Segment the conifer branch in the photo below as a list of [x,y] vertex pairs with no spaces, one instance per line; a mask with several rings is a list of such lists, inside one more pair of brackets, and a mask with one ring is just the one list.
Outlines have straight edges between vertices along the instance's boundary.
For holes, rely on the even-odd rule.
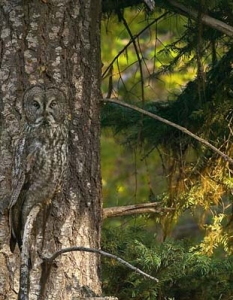
[[219,155],[227,161],[232,164],[233,164],[233,159],[221,151],[210,143],[204,139],[196,135],[184,127],[172,122],[157,115],[147,111],[143,109],[133,105],[114,99],[104,99],[101,101],[106,102],[113,103],[130,109],[138,112],[156,120],[166,124],[173,127],[190,136],[209,148]]

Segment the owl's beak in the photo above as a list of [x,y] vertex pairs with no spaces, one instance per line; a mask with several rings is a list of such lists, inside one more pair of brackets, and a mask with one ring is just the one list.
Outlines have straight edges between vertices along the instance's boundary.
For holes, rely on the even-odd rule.
[[42,124],[45,126],[49,126],[50,124],[47,118],[44,118]]

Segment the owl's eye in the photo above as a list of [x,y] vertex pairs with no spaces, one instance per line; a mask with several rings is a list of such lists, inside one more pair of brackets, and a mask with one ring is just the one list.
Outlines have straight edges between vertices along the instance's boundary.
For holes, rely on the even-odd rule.
[[49,106],[51,108],[53,108],[57,106],[57,102],[56,101],[52,101]]
[[36,101],[35,100],[32,102],[32,106],[36,108],[37,109],[41,108],[40,107],[40,104]]

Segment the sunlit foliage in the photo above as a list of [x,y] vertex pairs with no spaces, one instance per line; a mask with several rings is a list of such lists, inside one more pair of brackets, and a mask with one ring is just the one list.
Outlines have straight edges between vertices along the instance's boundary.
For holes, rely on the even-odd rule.
[[103,242],[107,250],[122,257],[137,267],[151,275],[159,279],[159,284],[144,278],[112,260],[104,260],[103,274],[105,279],[103,285],[106,294],[113,293],[119,297],[119,300],[131,299],[140,300],[173,299],[185,300],[189,299],[196,300],[205,299],[212,300],[221,299],[225,300],[230,299],[233,293],[233,280],[232,276],[233,262],[232,256],[223,257],[216,255],[210,257],[192,246],[189,240],[177,241],[168,240],[162,243],[158,243],[152,238],[148,239],[148,235],[145,235],[145,228],[133,227],[126,229],[122,226],[114,230],[105,229]]
[[[136,299],[230,299],[233,293],[229,286],[230,278],[222,274],[228,270],[233,270],[230,256],[232,252],[232,191],[233,185],[231,164],[207,147],[180,131],[128,109],[112,104],[104,104],[102,112],[103,144],[103,190],[105,205],[112,206],[152,201],[163,201],[164,206],[173,207],[175,212],[169,214],[122,218],[107,222],[105,226],[122,227],[133,227],[139,224],[144,225],[144,234],[150,238],[155,235],[154,244],[144,245],[149,252],[154,251],[158,261],[147,263],[143,253],[143,243],[136,247],[132,238],[125,235],[127,246],[122,252],[132,260],[142,256],[141,267],[159,269],[158,263],[168,243],[172,238],[171,254],[178,263],[169,265],[169,279],[161,273],[161,286],[152,288],[152,294],[139,297],[133,295],[129,296]],[[233,26],[232,1],[194,1],[189,1],[188,8],[198,12],[198,17],[193,19],[181,15],[165,1],[156,1],[156,10],[152,13],[146,12],[143,6],[104,16],[102,30],[103,96],[107,98],[116,98],[134,104],[186,128],[198,136],[208,141],[230,157],[233,156],[232,138],[233,102],[233,75],[232,71],[233,53],[231,38],[221,32],[203,24],[200,19],[203,13]],[[177,231],[182,227],[187,227],[194,223],[198,231],[198,235],[194,234],[192,229],[184,234],[180,233],[179,237],[190,237],[189,242],[185,244],[175,241]],[[139,289],[144,283],[136,280],[122,288],[128,296],[130,287]],[[193,282],[193,289],[188,295],[188,280]],[[201,270],[202,265],[208,264],[208,272]],[[220,267],[221,257],[225,259],[227,263]],[[174,293],[165,291],[165,287],[170,286]],[[116,242],[115,249],[119,255],[119,246]],[[195,276],[200,273],[204,275],[197,280]],[[199,285],[203,285],[197,294],[196,290]],[[128,282],[130,270],[124,281]],[[128,247],[133,247],[132,251],[128,254]],[[219,263],[219,274],[215,269]],[[108,273],[112,266],[107,265]],[[104,246],[110,248],[105,240]],[[187,1],[178,1],[185,5]],[[187,275],[187,287],[185,281]]]

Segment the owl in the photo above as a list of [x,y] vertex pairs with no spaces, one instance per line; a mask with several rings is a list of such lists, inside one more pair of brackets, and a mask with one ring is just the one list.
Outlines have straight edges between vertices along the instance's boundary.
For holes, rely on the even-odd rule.
[[16,144],[13,167],[12,178],[12,188],[10,205],[9,210],[9,218],[11,233],[10,248],[13,253],[16,242],[21,250],[24,227],[28,216],[32,208],[37,204],[44,204],[52,199],[61,181],[66,166],[67,156],[68,122],[68,113],[66,97],[62,91],[55,87],[48,87],[40,85],[36,85],[27,89],[23,95],[22,108],[22,133]]

